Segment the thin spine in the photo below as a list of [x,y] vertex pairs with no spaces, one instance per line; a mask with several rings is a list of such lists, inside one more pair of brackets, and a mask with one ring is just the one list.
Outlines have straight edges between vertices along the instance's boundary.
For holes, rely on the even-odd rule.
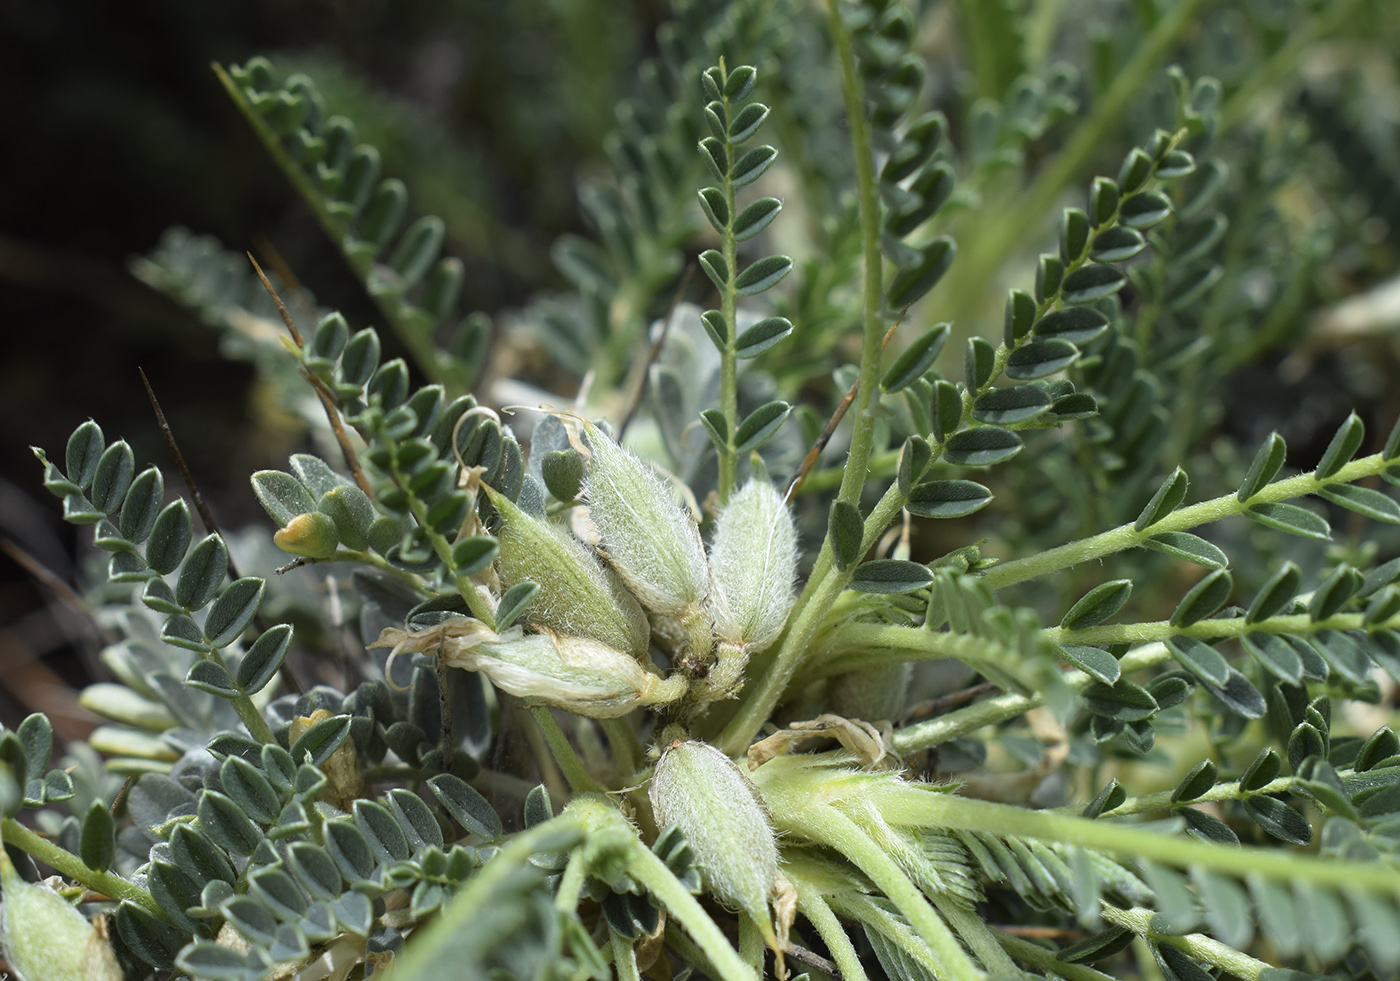
[[[138,372],[163,435],[180,471],[206,529],[224,542],[228,577],[232,580],[238,580],[241,576],[225,536],[204,499],[185,460],[153,389],[143,369],[138,367]],[[304,689],[284,658],[279,667],[278,676],[291,692],[301,694]],[[270,627],[259,611],[255,616],[255,623],[261,633]],[[274,296],[287,319],[287,324],[291,327],[290,315],[286,313],[274,291]],[[264,284],[271,290],[270,283],[263,277]]]
[[[327,387],[322,379],[308,371],[303,365],[299,370],[301,374],[311,385],[322,405],[347,465],[360,489],[368,496],[374,498],[373,489],[358,460],[358,455],[349,439],[340,416],[340,404],[338,398]],[[258,263],[251,253],[246,253],[260,281],[274,302],[299,352],[304,350],[304,341],[287,307]]]

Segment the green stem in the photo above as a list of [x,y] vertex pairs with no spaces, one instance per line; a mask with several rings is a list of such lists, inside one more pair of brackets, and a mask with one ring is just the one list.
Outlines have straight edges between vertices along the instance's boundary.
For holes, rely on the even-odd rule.
[[396,960],[400,976],[408,978],[439,976],[442,960],[448,957],[455,937],[465,928],[483,915],[490,905],[502,903],[503,897],[519,890],[518,877],[523,873],[534,875],[538,872],[528,862],[530,855],[538,851],[567,851],[583,841],[586,833],[585,822],[577,815],[566,811],[560,816],[522,832],[514,837],[489,861],[477,871],[441,914],[432,922],[416,931],[413,940]]
[[[738,424],[737,377],[737,323],[736,308],[737,248],[734,226],[736,214],[736,193],[731,177],[734,164],[734,146],[725,138],[724,143],[726,166],[721,188],[728,214],[722,234],[722,251],[726,272],[726,281],[721,291],[721,314],[725,327],[725,345],[721,353],[721,408],[726,424],[726,444],[719,456],[718,496],[721,504],[727,501],[736,486],[738,461],[735,441]],[[722,90],[723,120],[727,128],[730,119],[729,100]],[[719,71],[727,83],[727,69],[722,58]]]
[[938,976],[949,981],[980,981],[983,976],[946,924],[900,867],[866,834],[849,818],[831,806],[815,803],[806,797],[800,802],[784,800],[781,794],[770,794],[767,799],[773,809],[775,824],[782,830],[795,833],[806,839],[835,849],[861,869],[884,895],[891,900],[926,944],[942,968]]
[[148,892],[113,872],[101,871],[89,867],[77,856],[9,817],[4,817],[0,822],[0,837],[4,843],[13,845],[70,879],[81,883],[90,889],[116,900],[132,902],[163,921],[168,922],[167,916]]
[[1053,644],[1074,643],[1093,645],[1120,643],[1141,644],[1181,636],[1211,641],[1227,637],[1240,637],[1253,632],[1296,635],[1328,630],[1343,631],[1386,629],[1400,626],[1400,615],[1385,621],[1366,624],[1363,613],[1338,614],[1323,620],[1314,620],[1306,614],[1277,616],[1250,623],[1241,617],[1202,620],[1187,626],[1174,626],[1168,621],[1128,624],[1102,625],[1075,630],[1056,627],[1043,629],[1042,635]]
[[924,628],[862,622],[846,622],[837,627],[822,647],[827,656],[817,666],[818,673],[823,676],[918,660],[954,658],[976,669],[987,667],[1014,672],[1023,660],[1020,650],[1003,644],[991,638],[974,635],[929,630]]
[[840,970],[843,981],[869,981],[849,936],[823,897],[813,891],[803,890],[799,903],[799,910],[814,926]]
[[1017,968],[980,915],[946,893],[937,893],[931,897],[939,913],[957,933],[980,961],[988,973],[999,978],[1015,978],[1025,976]]
[[725,981],[753,981],[755,975],[731,945],[723,932],[705,912],[694,897],[657,856],[638,841],[628,858],[628,872],[660,900],[674,919],[695,941],[712,963],[719,977]]
[[552,751],[540,728],[534,725],[522,725],[521,729],[535,762],[538,772],[552,799],[556,801],[568,801],[572,796],[566,786],[558,765],[555,761]]
[[1058,976],[1070,981],[1113,981],[1112,977],[1085,965],[1068,963],[1058,960],[1055,951],[1038,945],[1027,940],[997,931],[995,935],[998,941],[1013,957],[1040,969],[1045,973]]
[[[1289,792],[1293,784],[1293,777],[1280,777],[1261,787],[1250,791],[1242,791],[1238,781],[1225,782],[1217,784],[1202,794],[1184,803],[1191,804],[1243,799],[1258,794],[1276,794]],[[1171,809],[1174,805],[1172,799],[1173,789],[1129,798],[1110,813],[1113,818],[1145,813],[1151,813]],[[1074,814],[1081,809],[1077,806],[1058,808],[1056,812]]]
[[616,772],[620,779],[626,780],[636,773],[639,747],[636,734],[632,727],[620,719],[612,718],[597,720],[607,739],[612,752],[612,758],[615,763]]
[[1252,873],[1283,882],[1305,881],[1335,889],[1351,887],[1400,896],[1400,881],[1388,864],[1341,861],[1333,858],[1267,848],[1231,847],[1151,831],[1106,820],[1092,820],[1050,811],[1036,811],[946,794],[934,794],[901,787],[879,798],[878,806],[885,819],[894,825],[975,831],[1006,837],[1020,837],[1117,853],[1181,868],[1197,866],[1242,878]]
[[[228,700],[253,738],[263,745],[275,743],[275,737],[261,713],[246,694]],[[208,656],[203,659],[213,661],[228,670],[223,659],[216,650],[211,649]]]
[[[247,694],[227,699],[253,738],[264,745],[275,742],[275,737],[261,713]],[[203,660],[215,663],[233,677],[233,672],[229,670],[218,648],[209,646],[198,652],[198,656]]]
[[851,36],[841,17],[839,0],[828,0],[829,25],[840,65],[847,118],[855,157],[864,267],[863,308],[863,344],[852,434],[839,499],[858,505],[867,474],[867,465],[874,433],[875,419],[868,410],[877,391],[882,353],[883,319],[881,315],[883,287],[883,268],[879,242],[880,212],[872,144],[866,121],[863,87],[856,65]]
[[[452,543],[443,535],[434,531],[428,519],[429,507],[428,503],[409,490],[409,475],[403,473],[395,463],[391,472],[396,484],[405,491],[411,513],[431,544],[435,553],[452,574],[454,583],[474,618],[494,630],[496,625],[493,611],[485,598],[479,594],[469,576],[459,574],[453,556]],[[395,457],[398,449],[394,441],[380,434]]]
[[635,949],[630,941],[609,926],[609,931],[614,962],[617,968],[617,981],[640,981]]
[[567,915],[575,912],[581,900],[582,891],[588,875],[588,854],[586,849],[575,849],[570,856],[555,896],[555,907],[558,912]]
[[872,931],[880,933],[887,942],[898,948],[928,977],[941,978],[945,976],[944,967],[932,949],[910,925],[890,911],[885,905],[877,905],[871,895],[851,890],[843,890],[830,895],[831,908],[838,916],[859,922],[868,934]]
[[[802,483],[797,492],[798,496],[839,488],[845,472],[845,466],[834,467],[813,471]],[[868,476],[889,478],[895,474],[900,457],[901,450],[896,449],[879,452],[871,455],[867,464]]]
[[[985,727],[1014,718],[1045,703],[1045,696],[1039,693],[1029,696],[1006,693],[898,731],[893,738],[893,746],[897,753],[907,754],[923,750]],[[1126,673],[1170,660],[1171,655],[1164,645],[1151,644],[1130,652],[1120,659],[1121,670]],[[1079,670],[1065,671],[1064,680],[1072,689],[1083,690],[1095,680]]]
[[[969,283],[970,295],[985,296],[985,286],[1008,255],[1023,243],[1048,212],[1054,208],[1066,186],[1079,177],[1106,142],[1108,131],[1126,115],[1159,67],[1169,48],[1177,41],[1207,0],[1179,0],[1143,40],[1133,57],[1096,104],[1090,115],[1078,125],[1069,143],[1058,152],[1036,180],[1002,215],[999,221],[982,224],[985,231],[971,243],[955,281]],[[971,310],[954,309],[959,317]]]
[[739,953],[741,958],[754,972],[757,976],[762,977],[763,973],[766,947],[757,922],[751,917],[741,912],[739,916]]
[[549,747],[551,753],[575,793],[603,793],[607,789],[589,773],[556,720],[551,709],[544,707],[531,709],[532,717]]
[[1152,929],[1151,922],[1156,915],[1155,911],[1141,907],[1125,910],[1104,903],[1102,915],[1106,921],[1125,928],[1158,944],[1167,944],[1181,950],[1193,958],[1208,963],[1243,981],[1259,981],[1262,971],[1272,969],[1272,965],[1252,957],[1202,934],[1174,935],[1160,933]]
[[995,566],[982,575],[983,581],[992,589],[1003,588],[1140,545],[1148,539],[1166,532],[1182,531],[1225,518],[1245,513],[1252,506],[1263,503],[1275,503],[1306,495],[1325,487],[1344,484],[1381,473],[1394,461],[1385,461],[1379,453],[1349,462],[1330,477],[1319,480],[1314,473],[1307,473],[1268,484],[1247,501],[1241,502],[1234,493],[1179,509],[1142,531],[1137,531],[1132,523],[1031,556]]

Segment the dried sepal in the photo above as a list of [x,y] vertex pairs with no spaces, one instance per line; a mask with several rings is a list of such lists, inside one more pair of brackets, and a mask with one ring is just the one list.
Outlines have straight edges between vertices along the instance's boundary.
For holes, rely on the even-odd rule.
[[373,647],[392,647],[391,658],[407,653],[434,652],[448,665],[484,673],[497,687],[533,703],[551,706],[592,718],[614,718],[639,707],[672,703],[685,692],[687,681],[676,675],[664,679],[646,670],[633,656],[592,638],[563,635],[546,628],[537,633],[526,633],[519,627],[498,634],[473,618],[461,617],[421,631],[409,632],[390,628],[383,631]]

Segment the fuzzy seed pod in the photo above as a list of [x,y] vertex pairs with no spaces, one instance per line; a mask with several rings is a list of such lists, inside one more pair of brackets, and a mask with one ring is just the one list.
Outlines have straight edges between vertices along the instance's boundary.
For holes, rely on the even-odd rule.
[[686,624],[694,617],[709,590],[708,569],[697,525],[674,501],[668,489],[653,470],[591,423],[584,423],[592,453],[584,495],[592,520],[600,532],[604,555],[642,605],[654,613],[675,617]]
[[639,603],[584,545],[557,525],[533,517],[487,485],[482,485],[501,518],[498,566],[503,587],[528,579],[540,585],[526,617],[530,623],[562,634],[591,638],[637,658],[646,655],[649,636],[647,619]]
[[769,647],[782,631],[791,604],[797,559],[796,535],[792,517],[778,491],[768,482],[754,479],[733,496],[720,513],[709,557],[715,589],[710,602],[717,637],[722,641],[755,653]]
[[103,928],[97,928],[52,888],[25,882],[0,848],[0,878],[3,882],[3,906],[4,952],[11,968],[22,981],[121,981],[123,974]]
[[684,693],[688,682],[678,674],[664,679],[645,670],[634,657],[591,638],[566,636],[547,629],[527,635],[518,627],[499,635],[475,619],[463,617],[414,633],[386,628],[372,647],[393,647],[391,657],[405,653],[436,652],[448,665],[482,672],[499,688],[534,703],[556,707],[592,718],[619,717],[637,707],[672,703]]
[[290,554],[312,558],[325,558],[334,554],[340,544],[336,524],[330,516],[316,510],[296,516],[286,526],[275,533],[274,542],[278,547]]
[[707,890],[722,903],[742,910],[756,923],[765,941],[777,951],[777,940],[769,905],[780,882],[777,846],[769,815],[756,787],[738,765],[719,750],[703,742],[677,740],[667,748],[656,765],[650,784],[650,797],[658,827],[678,825],[692,847]]

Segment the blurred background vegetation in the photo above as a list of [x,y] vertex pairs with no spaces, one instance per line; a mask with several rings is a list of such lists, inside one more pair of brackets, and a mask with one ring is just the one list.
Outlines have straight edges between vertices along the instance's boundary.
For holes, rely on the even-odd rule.
[[[223,91],[209,67],[265,53],[288,70],[307,70],[334,104],[352,106],[362,137],[382,148],[385,170],[408,181],[416,208],[446,219],[449,251],[467,263],[463,308],[497,311],[564,283],[547,256],[557,234],[584,231],[574,192],[579,175],[598,168],[615,101],[635,80],[635,65],[648,53],[665,6],[652,0],[544,0],[507,4],[479,2],[216,2],[54,3],[20,0],[0,6],[0,171],[9,190],[0,201],[0,309],[4,310],[6,349],[0,361],[0,533],[67,582],[74,582],[73,533],[42,493],[29,444],[60,448],[75,425],[90,416],[132,444],[138,458],[171,463],[141,388],[138,366],[149,376],[191,467],[221,519],[233,528],[262,516],[245,482],[252,470],[284,464],[290,447],[272,406],[259,399],[251,364],[221,358],[218,331],[128,274],[128,258],[151,251],[166,228],[179,224],[285,264],[329,307],[342,309],[356,328],[383,318]],[[53,593],[38,588],[13,556],[0,557],[0,721],[11,724],[32,710],[48,711],[64,736],[81,735],[88,723],[67,689],[84,675],[86,620],[46,612]]]

